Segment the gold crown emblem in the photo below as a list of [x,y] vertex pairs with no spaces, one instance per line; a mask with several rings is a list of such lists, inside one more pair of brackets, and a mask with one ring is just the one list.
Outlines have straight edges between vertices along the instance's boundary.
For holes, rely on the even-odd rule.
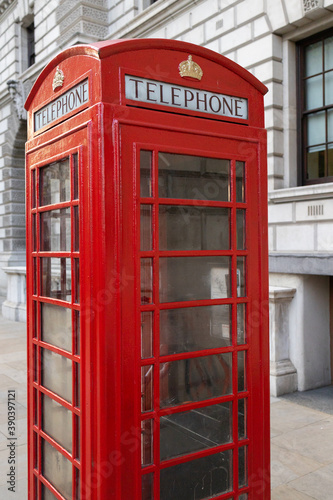
[[62,70],[58,67],[57,68],[53,81],[52,85],[53,91],[57,88],[63,86],[64,76],[64,74]]
[[199,80],[201,80],[202,76],[203,76],[203,72],[200,66],[192,60],[192,56],[190,55],[189,55],[187,60],[186,61],[182,61],[179,65],[179,72],[181,77],[187,77]]

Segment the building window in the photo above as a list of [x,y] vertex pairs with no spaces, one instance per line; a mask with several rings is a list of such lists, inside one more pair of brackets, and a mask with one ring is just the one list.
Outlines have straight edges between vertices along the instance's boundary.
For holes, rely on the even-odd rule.
[[29,67],[35,63],[35,46],[34,27],[34,23],[31,23],[27,28],[27,48],[28,54],[27,52],[28,58],[28,67]]
[[146,9],[147,8],[158,1],[159,0],[141,0],[142,2],[142,10]]
[[323,182],[333,182],[333,29],[325,32],[298,43],[299,55],[299,114],[300,184],[311,184]]

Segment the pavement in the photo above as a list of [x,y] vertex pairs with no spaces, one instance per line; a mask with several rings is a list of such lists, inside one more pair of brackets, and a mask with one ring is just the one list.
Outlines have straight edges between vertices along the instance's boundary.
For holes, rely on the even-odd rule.
[[[333,386],[325,388],[283,396],[278,398],[271,398],[271,462],[272,500],[333,500]],[[27,438],[26,427],[27,407],[26,384],[26,324],[9,321],[0,316],[0,500],[27,500]],[[8,395],[15,395],[15,435],[10,437],[8,426]],[[11,458],[15,458],[15,491],[9,491],[8,476],[11,467],[8,462]]]

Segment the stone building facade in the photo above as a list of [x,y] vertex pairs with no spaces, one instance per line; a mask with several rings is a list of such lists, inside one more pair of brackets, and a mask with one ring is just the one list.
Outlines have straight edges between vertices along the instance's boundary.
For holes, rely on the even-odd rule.
[[4,314],[17,319],[24,318],[24,275],[25,253],[24,218],[24,143],[26,139],[26,119],[23,103],[32,84],[46,63],[61,50],[70,45],[117,38],[171,38],[199,44],[227,56],[250,71],[269,88],[265,100],[265,116],[268,135],[269,222],[270,254],[271,368],[272,393],[277,395],[298,389],[305,390],[331,383],[333,371],[332,339],[333,211],[333,0],[48,0],[0,0],[0,292]]

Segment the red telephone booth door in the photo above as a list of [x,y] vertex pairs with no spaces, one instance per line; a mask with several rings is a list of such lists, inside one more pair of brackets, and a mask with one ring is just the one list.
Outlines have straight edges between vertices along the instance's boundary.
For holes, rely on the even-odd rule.
[[[263,395],[268,389],[262,375],[262,350],[268,348],[263,336],[260,312],[267,276],[261,272],[261,216],[265,222],[265,214],[261,213],[260,192],[266,190],[265,181],[261,187],[259,162],[261,143],[256,132],[248,132],[249,139],[242,139],[203,135],[198,132],[184,133],[144,128],[120,125],[121,150],[122,220],[122,266],[124,290],[122,297],[123,394],[122,415],[122,437],[130,429],[141,429],[141,446],[136,449],[124,439],[121,452],[127,463],[121,483],[122,498],[139,498],[143,500],[257,499],[269,497],[269,474],[266,470],[268,445],[262,441],[268,419],[264,416]],[[133,482],[125,479],[129,471],[139,471]],[[236,126],[233,132],[240,132],[242,128]]]

